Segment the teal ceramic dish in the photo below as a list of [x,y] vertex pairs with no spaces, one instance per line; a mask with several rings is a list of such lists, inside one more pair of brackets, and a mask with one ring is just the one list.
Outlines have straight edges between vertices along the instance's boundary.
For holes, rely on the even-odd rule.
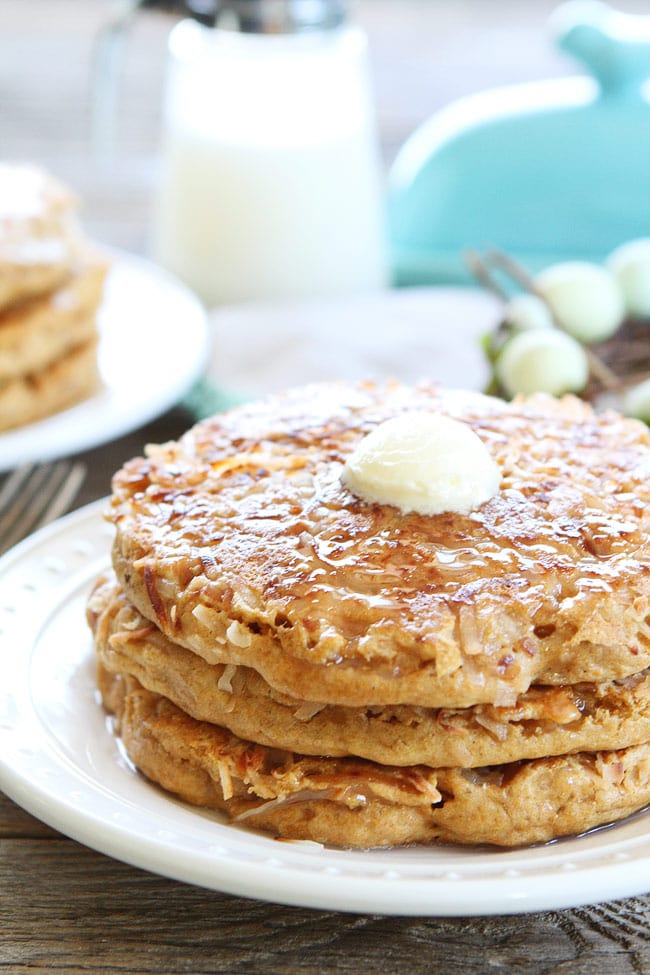
[[597,2],[574,0],[554,12],[550,25],[557,44],[588,68],[587,75],[491,90],[461,100],[436,114],[411,136],[400,151],[390,173],[388,205],[389,236],[396,284],[466,283],[471,279],[463,260],[464,249],[499,247],[535,271],[559,260],[576,259],[601,260],[623,241],[650,235],[650,16],[623,14]]

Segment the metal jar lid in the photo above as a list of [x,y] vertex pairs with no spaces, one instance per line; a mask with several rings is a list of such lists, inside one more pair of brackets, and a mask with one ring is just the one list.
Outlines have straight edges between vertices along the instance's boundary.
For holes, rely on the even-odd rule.
[[248,33],[269,34],[283,34],[336,28],[345,21],[347,12],[347,0],[185,0],[186,13],[204,24]]

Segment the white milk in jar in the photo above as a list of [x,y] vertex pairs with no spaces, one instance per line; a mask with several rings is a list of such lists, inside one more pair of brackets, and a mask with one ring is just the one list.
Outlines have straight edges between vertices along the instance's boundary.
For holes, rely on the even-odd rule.
[[202,26],[190,20],[179,23],[170,36],[170,74],[168,83],[163,168],[154,222],[153,251],[156,260],[187,282],[208,305],[245,301],[322,296],[375,289],[386,285],[386,253],[383,217],[383,189],[367,70],[366,38],[360,29],[344,25],[331,29],[272,35],[241,32]]

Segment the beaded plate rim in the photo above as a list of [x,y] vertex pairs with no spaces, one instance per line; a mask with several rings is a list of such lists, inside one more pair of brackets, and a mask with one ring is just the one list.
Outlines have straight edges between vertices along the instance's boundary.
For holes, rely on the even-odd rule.
[[442,847],[357,851],[326,848],[311,842],[283,842],[245,827],[229,825],[223,816],[198,811],[164,794],[136,772],[122,753],[99,702],[94,685],[91,636],[84,619],[85,600],[97,575],[108,566],[112,529],[102,516],[108,499],[102,499],[71,514],[28,538],[0,560],[0,644],[5,678],[0,693],[0,788],[23,808],[52,827],[106,855],[163,876],[221,892],[303,907],[359,913],[428,916],[498,915],[569,907],[647,892],[650,866],[650,817],[644,811],[619,824],[546,845],[507,851]]

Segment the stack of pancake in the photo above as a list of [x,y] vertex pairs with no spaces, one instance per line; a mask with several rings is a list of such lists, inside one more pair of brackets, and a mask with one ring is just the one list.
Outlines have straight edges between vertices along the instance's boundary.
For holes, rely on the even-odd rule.
[[89,396],[97,385],[97,334],[95,316],[101,299],[106,267],[105,260],[92,253],[85,241],[77,220],[77,201],[69,191],[41,169],[28,165],[0,164],[0,431],[26,424],[60,410]]
[[[226,810],[233,821],[291,838],[358,847],[443,842],[508,846],[543,841],[620,819],[650,803],[650,439],[646,426],[613,413],[597,414],[576,398],[537,396],[507,404],[495,398],[422,386],[332,383],[299,389],[201,421],[179,441],[151,447],[115,474],[109,517],[116,527],[112,573],[98,581],[88,603],[88,618],[95,635],[99,687],[133,763],[150,779],[193,805]],[[475,511],[428,516],[362,501],[341,483],[342,465],[361,439],[385,419],[411,412],[440,412],[470,425],[501,468],[499,493]]]

